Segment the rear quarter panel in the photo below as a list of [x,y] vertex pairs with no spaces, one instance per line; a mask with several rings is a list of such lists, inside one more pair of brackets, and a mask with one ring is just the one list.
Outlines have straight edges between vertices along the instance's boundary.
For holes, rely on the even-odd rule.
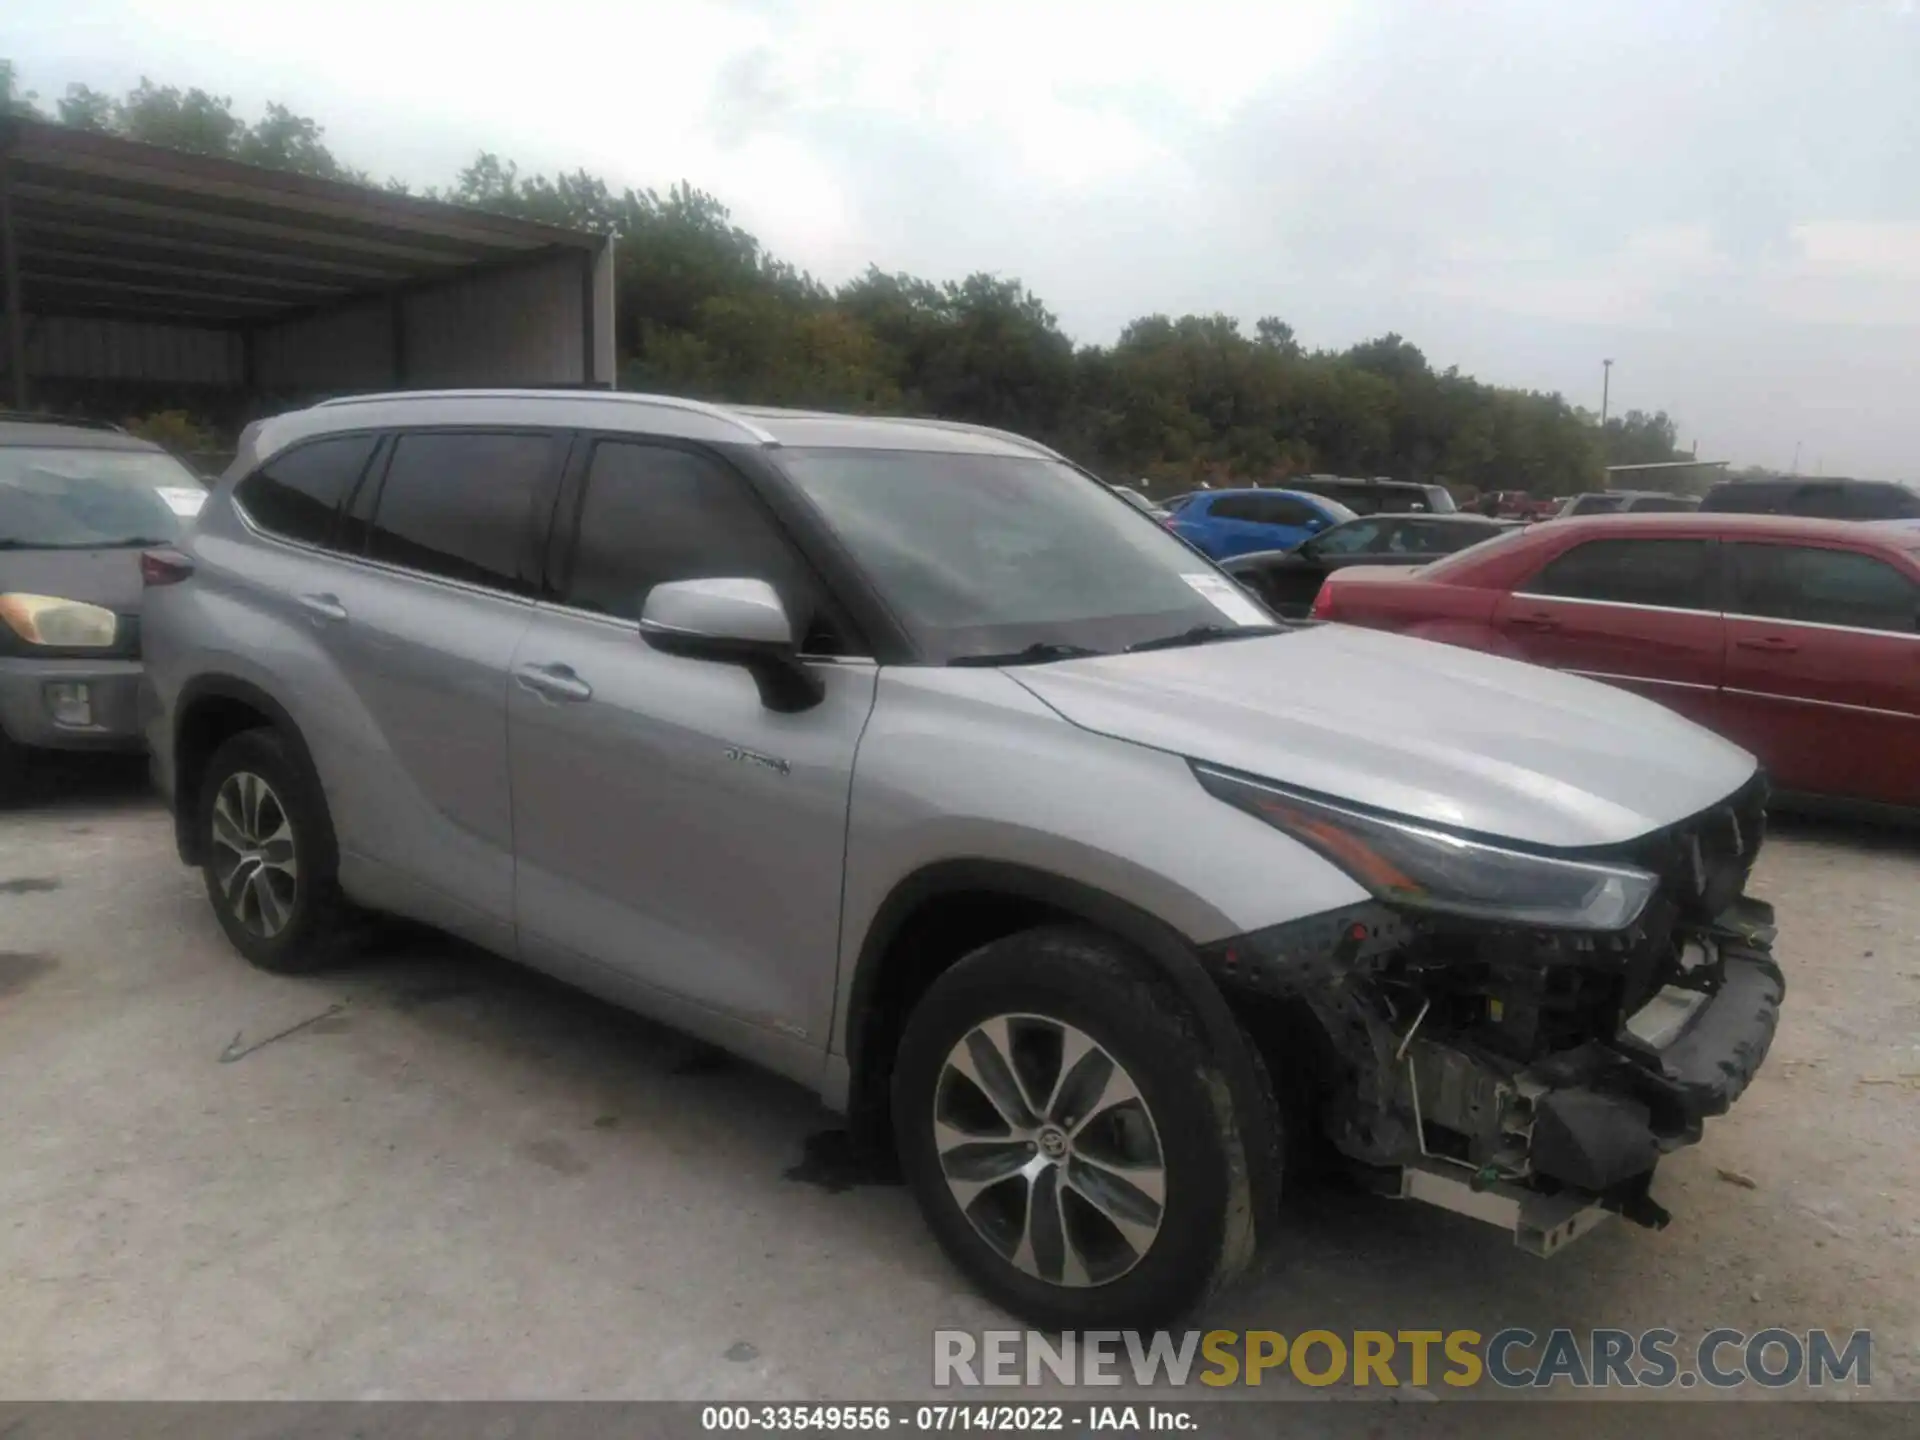
[[1503,591],[1468,585],[1428,581],[1404,568],[1359,566],[1340,569],[1328,577],[1324,592],[1329,594],[1330,612],[1322,618],[1507,655],[1510,650],[1491,623]]

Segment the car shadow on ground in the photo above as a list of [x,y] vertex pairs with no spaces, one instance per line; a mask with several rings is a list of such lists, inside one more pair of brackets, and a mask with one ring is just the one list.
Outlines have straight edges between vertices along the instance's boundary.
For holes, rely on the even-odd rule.
[[145,754],[72,754],[57,752],[35,752],[28,762],[15,792],[0,808],[0,815],[86,809],[122,809],[161,803],[152,786]]

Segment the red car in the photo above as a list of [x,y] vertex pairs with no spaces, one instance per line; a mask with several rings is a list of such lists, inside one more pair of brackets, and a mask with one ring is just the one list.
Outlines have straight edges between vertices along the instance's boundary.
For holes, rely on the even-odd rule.
[[1727,514],[1627,514],[1567,520],[1510,533],[1415,571],[1349,567],[1329,577],[1312,608],[1314,618],[1406,633],[1518,658],[1614,683],[1649,696],[1744,746],[1762,760],[1779,794],[1920,812],[1920,529],[1789,517]]

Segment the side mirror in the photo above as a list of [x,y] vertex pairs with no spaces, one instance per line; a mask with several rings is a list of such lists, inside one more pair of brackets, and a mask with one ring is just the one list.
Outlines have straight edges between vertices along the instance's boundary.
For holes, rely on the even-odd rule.
[[763,704],[780,713],[801,712],[821,702],[825,685],[799,661],[791,620],[776,590],[764,580],[745,578],[714,578],[661,583],[647,593],[638,628],[647,643],[665,653],[744,666],[755,679]]

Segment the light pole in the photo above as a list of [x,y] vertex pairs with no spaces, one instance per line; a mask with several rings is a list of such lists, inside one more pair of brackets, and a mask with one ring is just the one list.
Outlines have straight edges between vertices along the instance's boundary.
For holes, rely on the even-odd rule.
[[1600,427],[1604,435],[1608,416],[1611,368],[1614,362],[1611,358],[1603,359],[1603,393],[1602,406],[1600,414]]

